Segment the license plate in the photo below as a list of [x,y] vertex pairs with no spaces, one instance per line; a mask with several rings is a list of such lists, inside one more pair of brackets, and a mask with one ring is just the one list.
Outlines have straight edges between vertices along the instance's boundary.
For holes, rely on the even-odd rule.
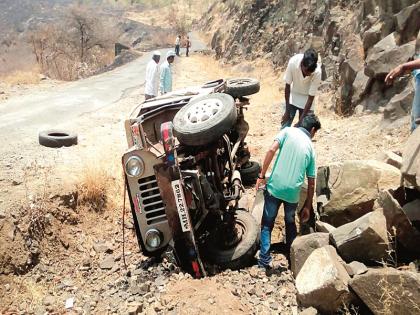
[[176,206],[178,211],[180,222],[182,229],[183,232],[187,232],[191,230],[191,226],[189,218],[188,213],[187,214],[188,209],[186,205],[185,199],[182,187],[180,180],[176,180],[171,182],[172,188],[174,193]]

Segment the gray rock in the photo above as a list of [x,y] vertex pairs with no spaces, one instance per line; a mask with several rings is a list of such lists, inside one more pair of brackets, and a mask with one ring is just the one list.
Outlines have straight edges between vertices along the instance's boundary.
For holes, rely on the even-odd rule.
[[322,247],[329,244],[329,233],[313,233],[306,235],[297,237],[293,242],[290,249],[291,270],[292,270],[294,276],[296,277],[304,264],[306,260],[315,249]]
[[143,304],[141,304],[135,303],[137,304],[132,304],[128,305],[128,309],[127,310],[129,315],[136,315],[142,313],[143,309]]
[[93,247],[96,253],[112,253],[112,247],[109,243],[100,241],[102,242],[94,243]]
[[317,196],[325,195],[329,201],[321,205],[319,209],[321,220],[333,225],[338,226],[352,221],[373,210],[374,202],[377,198],[380,190],[396,190],[400,185],[400,174],[399,170],[392,166],[378,161],[368,160],[366,161],[348,161],[332,164],[318,168],[317,182],[316,186]]
[[317,315],[318,313],[318,312],[315,308],[311,307],[307,308],[303,310],[298,314],[300,315]]
[[405,180],[411,185],[415,187],[420,191],[420,149],[419,151],[420,145],[420,128],[416,128],[407,141],[403,153],[403,159],[402,163],[401,172]]
[[56,301],[55,297],[50,295],[51,296],[48,296],[44,297],[43,302],[43,303],[45,306],[49,306],[54,305],[55,301]]
[[391,121],[391,122],[406,116],[410,111],[414,96],[414,91],[410,84],[409,84],[405,90],[391,98],[391,99],[386,106],[384,110],[384,119]]
[[408,40],[410,40],[417,35],[419,31],[420,11],[420,2],[417,3],[402,9],[399,13],[395,15],[397,24],[397,28],[401,36],[401,42],[405,43]]
[[382,207],[386,220],[387,228],[390,235],[395,235],[400,245],[409,251],[413,253],[420,254],[420,247],[417,245],[420,244],[420,232],[414,228],[412,224],[399,204],[392,196],[389,192],[384,191],[379,194],[377,202],[378,206]]
[[[385,48],[384,51],[377,53],[371,53],[366,61],[367,65],[365,69],[365,74],[372,78],[383,79],[386,75],[390,71],[397,66],[408,61],[414,54],[415,50],[415,42],[411,42],[400,46],[396,46],[390,49]],[[371,50],[374,50],[382,41],[375,45],[375,47]],[[384,47],[379,48],[383,49]]]
[[419,310],[418,308],[420,299],[420,274],[407,271],[401,271],[391,268],[384,268],[380,269],[370,269],[367,273],[356,276],[350,280],[349,284],[358,296],[369,308],[375,315],[386,314],[398,314],[413,315],[418,314]]
[[400,169],[402,164],[402,157],[391,151],[385,151],[387,152],[383,152],[380,157],[380,160],[397,168],[398,169]]
[[404,205],[403,208],[404,211],[408,219],[412,222],[420,221],[420,199],[417,199],[413,201]]
[[297,297],[303,307],[314,307],[322,312],[329,313],[334,313],[341,307],[349,303],[353,299],[348,288],[348,282],[350,278],[345,269],[342,260],[337,254],[336,250],[332,246],[328,245],[321,248],[315,249],[308,258],[297,276],[296,281]]
[[347,261],[351,261],[355,260],[365,262],[377,262],[388,257],[389,244],[387,230],[386,219],[382,211],[379,209],[367,214],[352,222],[339,227],[330,234],[332,242],[343,259]]
[[345,265],[345,267],[349,275],[352,277],[355,275],[363,274],[364,273],[368,271],[368,268],[362,263],[357,261],[353,261],[350,263]]
[[112,255],[108,255],[100,262],[99,267],[102,269],[112,269],[114,267],[115,261]]
[[332,232],[336,229],[335,227],[325,222],[323,222],[319,220],[317,220],[315,224],[315,228],[317,232],[327,233],[331,233]]

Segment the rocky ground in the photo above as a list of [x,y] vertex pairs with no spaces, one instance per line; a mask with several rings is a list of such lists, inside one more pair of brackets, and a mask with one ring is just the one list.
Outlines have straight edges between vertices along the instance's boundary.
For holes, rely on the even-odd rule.
[[[298,314],[294,281],[284,255],[279,252],[274,253],[276,269],[268,275],[253,267],[238,271],[226,271],[201,280],[193,280],[172,264],[169,256],[162,262],[149,261],[139,253],[129,212],[125,215],[125,257],[122,252],[122,191],[119,158],[125,147],[125,137],[122,123],[130,108],[143,99],[142,90],[131,91],[114,106],[81,118],[76,125],[83,137],[83,144],[70,148],[54,150],[35,146],[2,159],[1,203],[0,224],[2,253],[0,257],[0,265],[7,274],[0,275],[1,313],[62,313],[67,309],[75,313],[132,313],[215,314],[219,313]],[[177,59],[175,66],[175,87],[181,87],[220,77],[255,76],[261,80],[262,88],[259,94],[251,97],[251,104],[245,114],[250,124],[249,143],[253,157],[260,162],[278,129],[282,111],[283,87],[280,73],[273,74],[270,66],[262,62],[245,63],[233,67],[218,63],[210,56],[194,55]],[[388,130],[383,128],[381,114],[365,114],[342,119],[331,111],[331,93],[321,93],[316,107],[324,127],[315,139],[319,165],[351,159],[377,158],[384,150],[401,151],[408,134],[408,117],[399,127]],[[276,228],[274,238],[275,243],[283,239],[281,228]],[[253,190],[248,190],[249,205],[253,203]],[[91,192],[100,198],[88,199]],[[280,215],[277,227],[282,227]],[[92,128],[93,119],[97,127]]]

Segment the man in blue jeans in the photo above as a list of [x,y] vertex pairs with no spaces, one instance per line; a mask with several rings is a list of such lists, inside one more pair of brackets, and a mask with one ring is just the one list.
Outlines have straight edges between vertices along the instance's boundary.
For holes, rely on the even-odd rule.
[[[266,154],[263,165],[256,184],[257,191],[260,186],[266,184],[264,207],[261,225],[260,250],[258,265],[264,268],[269,268],[271,265],[271,256],[269,251],[271,243],[271,234],[280,205],[284,204],[286,234],[286,245],[288,249],[297,235],[297,230],[295,220],[295,214],[300,195],[301,187],[305,179],[305,174],[308,178],[308,191],[306,200],[302,211],[300,215],[301,222],[305,222],[309,219],[314,191],[316,170],[315,161],[315,153],[312,142],[312,138],[321,127],[319,119],[312,113],[304,117],[300,127],[286,127],[277,135],[271,147]],[[271,174],[267,182],[265,176],[274,156],[278,150],[280,150],[275,161]]]

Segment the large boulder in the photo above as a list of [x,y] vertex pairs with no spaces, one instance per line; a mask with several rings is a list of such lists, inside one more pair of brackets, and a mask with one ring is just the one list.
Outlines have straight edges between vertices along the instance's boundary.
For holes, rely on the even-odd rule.
[[354,260],[364,262],[378,262],[386,259],[388,255],[389,245],[387,231],[386,219],[381,210],[375,210],[350,223],[340,226],[330,234],[331,239],[340,255],[345,261],[350,262]]
[[420,274],[407,271],[401,271],[391,268],[383,268],[379,269],[372,269],[361,275],[354,276],[350,281],[350,286],[358,296],[368,307],[375,315],[392,314],[399,314],[410,315],[419,314],[420,290]]
[[391,99],[386,106],[384,110],[384,119],[394,121],[401,118],[406,116],[410,112],[414,96],[414,91],[410,83],[405,90],[391,98]]
[[403,208],[404,211],[407,216],[407,217],[412,223],[416,222],[420,222],[420,199],[417,199],[404,205]]
[[380,191],[383,190],[396,190],[400,185],[400,174],[399,170],[392,166],[378,161],[369,160],[365,161],[347,161],[333,164],[318,168],[317,183],[317,196],[325,195],[327,202],[321,203],[318,209],[322,220],[335,226],[339,226],[352,221],[371,211]]
[[296,279],[297,296],[299,301],[302,306],[310,307],[314,307],[323,313],[334,313],[342,306],[349,303],[352,299],[352,295],[349,291],[348,284],[350,278],[344,266],[344,263],[338,255],[335,249],[332,246],[328,245],[321,248],[315,249],[307,259],[299,273]]
[[404,43],[413,40],[417,35],[419,31],[420,27],[420,2],[412,5],[405,8],[395,15],[396,19],[397,28],[401,36],[400,41]]
[[401,46],[396,47],[390,50],[377,55],[371,57],[367,62],[367,66],[365,69],[365,74],[370,77],[381,79],[385,77],[387,73],[388,73],[397,66],[408,61],[414,54],[415,48],[414,42],[410,42]]
[[372,79],[365,75],[364,70],[360,70],[357,74],[353,82],[352,87],[353,92],[352,97],[352,102],[353,106],[359,104],[368,91],[372,81]]
[[295,277],[299,274],[299,272],[304,264],[306,260],[315,249],[325,246],[329,244],[329,233],[313,233],[298,237],[292,243],[290,251],[291,269]]
[[405,180],[411,185],[415,187],[420,191],[420,128],[416,128],[409,138],[405,146],[403,153],[403,159],[402,163],[401,172]]
[[[396,200],[392,196],[389,192],[384,191],[379,194],[377,202],[382,209],[386,219],[387,229],[390,235],[395,235],[397,240],[401,246],[410,252],[415,254],[420,255],[420,232],[414,227],[402,208]],[[397,249],[400,247],[398,245]]]

